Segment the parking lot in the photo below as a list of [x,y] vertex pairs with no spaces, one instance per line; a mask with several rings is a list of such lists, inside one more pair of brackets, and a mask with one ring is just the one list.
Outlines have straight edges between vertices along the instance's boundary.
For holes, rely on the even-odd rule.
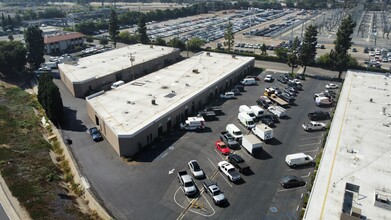
[[[308,121],[307,113],[316,109],[313,99],[313,93],[323,91],[328,81],[308,77],[303,83],[303,89],[296,98],[295,105],[287,109],[287,119],[281,119],[274,129],[274,135],[275,139],[268,144],[263,144],[263,153],[254,158],[244,150],[240,149],[233,152],[242,156],[250,166],[252,172],[242,175],[242,181],[238,183],[232,183],[222,173],[217,170],[217,163],[226,158],[214,148],[214,142],[219,139],[219,132],[224,131],[227,124],[234,122],[245,134],[247,130],[238,122],[237,117],[239,104],[256,105],[256,100],[263,92],[265,86],[275,85],[282,88],[286,86],[277,81],[265,84],[262,80],[255,86],[247,86],[242,94],[235,99],[229,100],[216,99],[212,105],[222,105],[224,115],[218,116],[218,120],[206,122],[207,129],[200,132],[187,132],[176,130],[165,136],[156,144],[144,151],[137,157],[135,162],[127,162],[118,157],[109,144],[105,141],[97,143],[93,142],[86,130],[93,125],[86,113],[84,99],[73,99],[60,80],[54,80],[60,88],[69,123],[62,128],[64,138],[71,138],[73,142],[70,146],[88,182],[104,204],[116,219],[140,218],[159,219],[163,216],[169,219],[201,219],[208,217],[215,219],[297,219],[301,208],[302,198],[307,191],[306,187],[287,189],[282,188],[279,183],[279,179],[284,175],[297,175],[309,183],[313,170],[312,166],[299,169],[291,169],[284,163],[285,155],[293,153],[304,152],[315,158],[321,148],[325,132],[306,132],[300,127],[303,122]],[[228,205],[220,207],[215,206],[209,196],[204,193],[199,194],[193,198],[186,197],[181,189],[177,179],[177,171],[187,170],[187,162],[193,159],[197,160],[209,179],[216,181],[228,200]],[[203,193],[201,180],[195,180],[199,190]],[[270,72],[264,72],[258,77],[262,78]],[[322,110],[332,111],[331,107]],[[275,79],[279,73],[273,73]]]

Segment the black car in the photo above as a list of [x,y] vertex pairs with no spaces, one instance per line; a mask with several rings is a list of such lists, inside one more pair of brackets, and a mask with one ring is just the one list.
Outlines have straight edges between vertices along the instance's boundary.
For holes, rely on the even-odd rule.
[[249,171],[250,169],[250,167],[248,165],[240,155],[234,154],[229,154],[227,158],[227,161],[237,168],[239,171],[239,172],[243,173]]
[[241,92],[244,92],[244,86],[242,85],[237,85],[233,88],[236,89],[237,89]]
[[268,125],[270,127],[274,127],[275,125],[272,119],[268,117],[263,117],[260,119],[262,123]]
[[287,84],[288,82],[288,81],[285,77],[281,76],[280,75],[277,79],[278,81],[284,84]]
[[232,89],[231,92],[233,92],[235,96],[240,95],[240,90],[238,89]]
[[316,111],[314,112],[308,113],[308,118],[311,120],[315,121],[319,120],[323,120],[330,119],[330,114],[328,112],[322,111]]
[[271,119],[274,123],[278,123],[279,121],[278,117],[276,115],[272,114],[265,114],[261,117],[263,118],[267,118]]
[[89,129],[89,132],[92,138],[95,142],[102,141],[103,139],[103,138],[100,132],[96,127],[93,127]]
[[265,100],[259,99],[256,101],[258,105],[259,105],[263,108],[267,109],[269,106],[269,105]]
[[286,176],[285,176],[280,179],[280,184],[285,188],[289,188],[296,187],[305,186],[305,181],[300,178],[296,176],[290,175]]
[[363,52],[365,53],[369,53],[369,48],[367,47],[365,47]]

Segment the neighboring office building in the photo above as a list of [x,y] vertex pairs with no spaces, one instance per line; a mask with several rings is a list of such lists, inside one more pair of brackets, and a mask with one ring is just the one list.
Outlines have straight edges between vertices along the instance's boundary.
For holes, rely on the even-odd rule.
[[391,155],[391,97],[391,78],[383,73],[373,73],[349,70],[346,75],[343,86],[324,149],[322,158],[303,219],[338,220],[371,219],[382,220],[391,219],[391,165],[390,161]]
[[[63,63],[58,65],[61,78],[64,83],[71,93],[76,97],[84,97],[97,91],[110,89],[111,84],[117,81],[122,80],[128,82],[141,76],[157,70],[168,64],[178,61],[180,58],[180,49],[169,47],[136,44],[125,47],[94,55],[79,59],[76,64],[68,63]],[[133,68],[130,60],[131,55],[133,58]]]
[[87,111],[90,118],[100,129],[108,141],[120,156],[132,156],[151,143],[159,136],[175,128],[189,116],[193,116],[210,101],[239,82],[245,75],[251,73],[254,65],[254,57],[249,57],[215,53],[202,52],[194,56],[121,86],[114,90],[95,94],[87,97]]
[[76,32],[68,33],[70,32],[60,32],[56,33],[47,35],[44,36],[44,48],[45,54],[58,54],[62,53],[66,51],[74,50],[77,47],[82,47],[85,39],[83,34]]

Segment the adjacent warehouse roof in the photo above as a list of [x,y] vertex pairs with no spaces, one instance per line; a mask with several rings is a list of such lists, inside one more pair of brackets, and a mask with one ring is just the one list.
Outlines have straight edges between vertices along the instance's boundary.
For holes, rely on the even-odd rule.
[[74,83],[77,82],[82,82],[89,79],[94,78],[99,78],[108,75],[112,74],[121,70],[131,68],[130,54],[131,56],[131,53],[134,59],[133,65],[135,66],[160,57],[171,53],[178,50],[177,48],[137,44],[121,48],[79,59],[77,64],[58,64],[60,70],[66,75],[68,79]]
[[322,158],[304,218],[309,220],[316,219],[356,219],[361,215],[367,217],[364,219],[390,219],[391,215],[391,111],[391,78],[382,74],[364,72],[348,71],[333,120]]
[[44,42],[45,44],[57,42],[61,42],[62,41],[74,39],[84,37],[84,35],[78,32],[70,32],[72,33],[66,32],[61,32],[53,34],[44,36]]
[[[211,53],[202,52],[190,58],[150,74],[93,98],[87,100],[100,117],[105,121],[106,125],[112,128],[119,135],[131,135],[148,125],[153,124],[155,120],[179,106],[193,97],[207,89],[214,90],[213,84],[218,82],[238,69],[244,66],[248,67],[253,66],[254,58],[239,56],[233,57],[227,54]],[[151,104],[152,100],[155,100],[156,104]]]

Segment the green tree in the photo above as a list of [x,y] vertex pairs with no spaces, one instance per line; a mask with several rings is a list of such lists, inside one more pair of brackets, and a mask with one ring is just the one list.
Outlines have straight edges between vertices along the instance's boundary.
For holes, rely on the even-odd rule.
[[117,14],[115,11],[116,10],[111,10],[111,12],[109,22],[109,32],[111,41],[113,42],[114,48],[116,48],[116,46],[118,38],[119,30]]
[[234,34],[232,29],[232,25],[233,26],[231,22],[229,22],[227,27],[225,31],[224,38],[226,40],[225,44],[226,44],[228,48],[228,52],[231,52],[231,50],[234,44]]
[[91,43],[92,43],[94,39],[93,38],[91,35],[87,35],[85,36],[86,42]]
[[7,20],[6,20],[4,15],[2,12],[1,22],[3,23],[1,23],[3,31],[5,31],[7,28]]
[[26,56],[27,52],[25,46],[19,41],[0,41],[0,72],[1,72],[7,75],[10,74],[14,73],[14,70],[23,70],[25,67],[27,61],[26,60]]
[[291,67],[291,73],[293,73],[295,66],[297,66],[298,61],[299,61],[296,51],[293,51],[289,53],[288,58],[287,56],[288,61],[287,61],[289,66]]
[[267,55],[267,47],[265,43],[263,43],[260,49],[261,49],[261,55]]
[[169,41],[169,45],[172,47],[178,48],[182,51],[186,49],[186,44],[179,39],[179,38],[176,37],[174,38]]
[[61,95],[59,91],[59,88],[54,84],[52,76],[48,73],[43,73],[39,78],[38,83],[39,81],[38,90],[38,100],[42,106],[45,111],[48,118],[56,125],[61,122],[62,122],[64,114],[63,109],[63,105]]
[[138,42],[138,36],[134,34],[132,34],[128,31],[122,31],[121,33],[120,31],[118,38],[119,38],[119,42],[121,42],[127,44],[134,44]]
[[7,19],[8,29],[10,29],[12,32],[14,29],[14,24],[12,23],[14,23],[11,17],[10,16],[9,14]]
[[291,51],[296,51],[298,48],[300,44],[300,41],[296,35],[296,38],[293,40],[291,48]]
[[306,28],[306,31],[304,36],[303,43],[299,51],[298,57],[301,64],[304,68],[303,70],[303,74],[305,74],[306,69],[308,65],[309,65],[315,61],[316,54],[317,36],[317,30],[316,26],[312,25],[311,25]]
[[199,51],[201,50],[201,46],[204,45],[205,42],[201,39],[197,37],[195,38],[193,38],[187,41],[187,47],[188,47],[187,49],[191,51]]
[[336,35],[337,37],[335,41],[334,40],[335,48],[330,51],[330,55],[331,59],[333,62],[333,69],[339,72],[338,77],[340,80],[342,72],[347,70],[348,66],[349,59],[348,51],[350,48],[352,44],[351,42],[352,38],[353,30],[356,24],[353,22],[352,17],[349,15],[343,19],[340,26],[339,27]]
[[147,34],[147,30],[145,16],[144,14],[140,14],[138,26],[139,41],[140,43],[145,44],[149,43],[149,39]]
[[288,50],[289,49],[280,47],[275,49],[274,48],[274,52],[279,59],[282,60],[286,61],[288,58]]
[[161,37],[157,37],[155,41],[155,43],[156,45],[165,46],[167,45],[166,41],[162,38]]
[[100,37],[99,42],[100,44],[104,46],[108,44],[108,39],[105,37]]
[[24,36],[28,53],[27,61],[29,62],[30,66],[31,67],[36,69],[45,61],[44,58],[44,40],[42,35],[42,31],[40,30],[38,26],[31,26],[27,28],[28,29],[24,32]]

